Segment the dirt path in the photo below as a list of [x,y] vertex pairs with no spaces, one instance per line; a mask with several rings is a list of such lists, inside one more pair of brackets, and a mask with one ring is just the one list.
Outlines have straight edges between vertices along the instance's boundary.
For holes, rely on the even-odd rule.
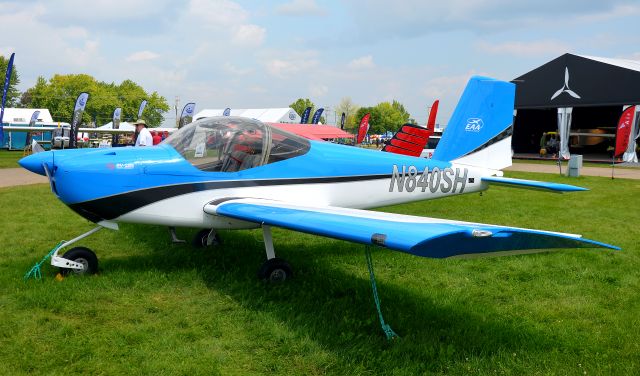
[[[510,167],[504,170],[509,171],[534,172],[550,173],[559,173],[559,169],[557,165],[534,164],[522,163],[515,163]],[[581,171],[581,175],[590,176],[611,177],[611,167],[582,167]],[[616,168],[614,171],[614,178],[635,179],[640,179],[640,168]],[[563,164],[562,169],[564,174],[566,174],[567,166]]]
[[48,183],[47,177],[33,173],[22,168],[6,168],[4,169],[0,169],[0,187],[5,187],[21,185],[35,184],[44,183]]

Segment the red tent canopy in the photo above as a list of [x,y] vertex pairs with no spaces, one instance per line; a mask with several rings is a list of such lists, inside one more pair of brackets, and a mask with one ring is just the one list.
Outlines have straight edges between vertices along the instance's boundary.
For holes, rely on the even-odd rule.
[[313,140],[323,140],[339,138],[353,138],[354,136],[336,127],[328,125],[310,124],[300,124],[278,123],[268,123],[271,125],[306,138]]

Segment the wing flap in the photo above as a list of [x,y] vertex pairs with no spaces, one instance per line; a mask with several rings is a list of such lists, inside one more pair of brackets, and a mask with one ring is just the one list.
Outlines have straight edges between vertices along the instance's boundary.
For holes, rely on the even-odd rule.
[[333,207],[313,207],[287,204],[283,202],[253,199],[232,199],[227,201],[209,204],[204,207],[205,212],[251,222],[286,228],[292,230],[370,245],[377,245],[423,257],[442,258],[465,255],[476,255],[498,252],[528,253],[532,250],[546,250],[556,248],[589,248],[598,247],[620,249],[614,246],[585,239],[577,235],[515,228],[429,218]]

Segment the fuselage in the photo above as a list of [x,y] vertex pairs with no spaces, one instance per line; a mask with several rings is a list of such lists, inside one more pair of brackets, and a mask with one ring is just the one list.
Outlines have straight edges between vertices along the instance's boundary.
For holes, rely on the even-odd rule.
[[256,225],[204,213],[203,206],[212,201],[234,197],[262,198],[312,206],[331,206],[363,209],[480,191],[488,188],[480,177],[491,175],[491,171],[467,166],[323,142],[310,141],[308,149],[300,155],[238,171],[202,171],[169,143],[143,148],[84,149],[47,151],[24,158],[19,163],[31,171],[44,174],[43,163],[47,165],[51,177],[53,193],[63,202],[79,214],[95,222],[106,220],[113,221],[204,228],[248,228]]

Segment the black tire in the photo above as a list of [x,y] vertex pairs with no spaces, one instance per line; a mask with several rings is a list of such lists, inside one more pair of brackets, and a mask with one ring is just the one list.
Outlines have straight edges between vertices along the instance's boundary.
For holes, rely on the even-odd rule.
[[[203,248],[208,247],[207,243],[207,239],[211,229],[203,229],[198,232],[194,237],[192,243],[193,246],[199,248]],[[212,243],[211,246],[219,245],[221,244],[221,240],[218,234],[216,233],[214,237],[213,245]]]
[[89,249],[85,247],[76,247],[67,251],[63,256],[66,259],[77,262],[83,264],[85,268],[82,270],[61,267],[59,272],[63,275],[73,274],[82,275],[92,275],[98,272],[98,259],[95,253]]
[[291,267],[286,261],[280,258],[272,258],[274,259],[267,260],[261,267],[258,273],[258,277],[263,280],[270,282],[283,282],[292,277],[293,275]]

